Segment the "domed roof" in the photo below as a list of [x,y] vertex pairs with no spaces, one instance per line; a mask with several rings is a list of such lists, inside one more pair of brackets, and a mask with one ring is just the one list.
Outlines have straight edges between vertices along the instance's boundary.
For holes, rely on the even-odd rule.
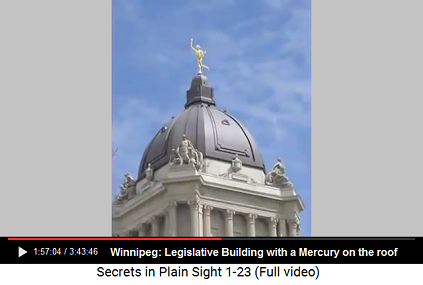
[[145,151],[140,164],[138,176],[139,180],[145,177],[145,170],[151,162],[151,167],[156,170],[165,165],[169,162],[172,149],[176,149],[179,145],[184,134],[192,143],[194,147],[203,153],[204,158],[210,158],[230,162],[237,155],[244,165],[261,169],[265,172],[265,169],[260,152],[252,136],[244,126],[236,119],[225,111],[222,111],[216,108],[213,96],[213,89],[208,83],[207,79],[204,75],[198,74],[192,81],[191,87],[187,92],[187,102],[185,105],[185,109],[178,117],[173,118],[162,127],[148,145]]

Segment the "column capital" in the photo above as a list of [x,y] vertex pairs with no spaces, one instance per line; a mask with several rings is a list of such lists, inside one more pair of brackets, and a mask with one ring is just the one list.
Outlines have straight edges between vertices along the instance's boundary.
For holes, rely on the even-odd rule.
[[171,201],[171,203],[170,201],[164,211],[167,214],[172,213],[173,210],[174,212],[177,208],[178,203],[175,201]]
[[291,219],[287,219],[288,226],[289,225],[293,227],[297,228],[299,224],[299,220],[295,218]]
[[140,223],[134,228],[137,230],[143,230],[144,226],[144,223]]
[[198,209],[200,205],[200,202],[197,200],[191,200],[187,201],[188,205],[194,208]]
[[204,205],[204,208],[205,212],[209,212],[214,209],[213,208],[213,207],[209,205]]
[[252,221],[255,221],[256,220],[258,216],[255,214],[250,214],[252,213],[248,214],[248,218]]
[[272,227],[276,227],[279,220],[277,218],[271,217],[269,218],[270,224]]
[[232,210],[227,209],[226,211],[225,209],[225,212],[228,218],[233,218],[233,215],[236,213],[234,212],[236,211]]
[[287,222],[290,229],[290,230],[294,232],[290,235],[297,236],[298,236],[300,232],[300,221],[296,218],[292,219],[288,219]]
[[153,223],[154,222],[157,220],[157,215],[153,215],[149,217],[149,222]]

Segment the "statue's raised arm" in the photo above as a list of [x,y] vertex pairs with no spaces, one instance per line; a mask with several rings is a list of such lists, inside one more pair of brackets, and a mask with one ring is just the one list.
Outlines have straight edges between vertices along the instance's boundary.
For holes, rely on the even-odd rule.
[[193,45],[193,40],[191,37],[191,48],[193,51],[197,51],[196,50]]

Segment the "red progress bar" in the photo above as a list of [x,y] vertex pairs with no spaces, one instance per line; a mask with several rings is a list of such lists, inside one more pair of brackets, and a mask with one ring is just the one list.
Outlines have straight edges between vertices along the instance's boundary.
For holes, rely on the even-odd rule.
[[114,240],[166,240],[222,240],[222,238],[127,238],[123,237],[121,238],[8,238],[8,240],[21,240],[21,241],[25,240],[34,241],[47,240],[52,241],[57,240],[55,241],[67,240],[74,240],[89,241]]

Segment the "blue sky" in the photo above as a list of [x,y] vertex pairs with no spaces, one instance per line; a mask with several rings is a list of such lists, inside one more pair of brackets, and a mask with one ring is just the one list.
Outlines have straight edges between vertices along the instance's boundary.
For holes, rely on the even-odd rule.
[[311,170],[310,61],[310,0],[262,0],[258,1],[224,0],[205,1],[195,0],[168,1],[162,0],[114,0],[113,5],[113,146],[119,149],[113,160],[113,194],[117,193],[124,174],[128,171],[135,179],[143,152],[149,141],[163,124],[183,110],[189,85],[197,70],[195,58],[190,48],[190,39],[194,38],[194,44],[200,44],[207,54],[203,62],[210,67],[210,72],[205,73],[215,90],[215,98],[218,108],[226,110],[242,122],[254,136],[261,150],[267,169],[272,167],[277,157],[281,157],[287,169],[287,174],[305,203],[306,211],[301,214],[302,224],[301,236],[310,236],[311,190],[310,174]]

